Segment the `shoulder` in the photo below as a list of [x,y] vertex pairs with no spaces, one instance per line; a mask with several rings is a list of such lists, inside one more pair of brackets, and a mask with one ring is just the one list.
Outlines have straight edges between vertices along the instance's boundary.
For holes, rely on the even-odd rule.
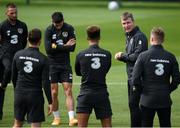
[[63,27],[69,29],[73,29],[75,28],[71,25],[65,22],[64,21]]
[[175,55],[172,53],[164,49],[164,51],[166,54],[166,56],[174,60],[175,59],[176,59]]
[[20,50],[15,53],[15,57],[23,55],[26,53],[27,49],[22,49]]
[[0,27],[6,26],[8,24],[8,20],[5,20],[0,23]]
[[20,20],[17,20],[17,22],[18,24],[23,26],[27,26],[26,23]]

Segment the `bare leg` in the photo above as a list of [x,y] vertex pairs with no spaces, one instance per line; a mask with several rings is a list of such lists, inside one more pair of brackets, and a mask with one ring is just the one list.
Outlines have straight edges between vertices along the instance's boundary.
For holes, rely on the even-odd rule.
[[108,126],[108,128],[112,127],[111,118],[110,116],[109,118],[107,118],[101,119],[101,121],[102,127],[107,128]]
[[41,127],[41,122],[36,122],[38,123],[31,123],[31,128],[37,128]]
[[23,126],[23,121],[20,121],[15,119],[14,122],[13,128],[18,128]]
[[58,101],[58,83],[51,83],[51,89],[53,104],[52,102],[53,106],[53,111],[57,111],[59,106]]
[[74,100],[72,92],[72,84],[67,82],[63,82],[63,85],[66,98],[66,102],[67,110],[70,111],[74,111]]
[[84,113],[79,113],[77,114],[78,124],[78,128],[88,127],[86,126],[88,126],[88,122],[90,114]]

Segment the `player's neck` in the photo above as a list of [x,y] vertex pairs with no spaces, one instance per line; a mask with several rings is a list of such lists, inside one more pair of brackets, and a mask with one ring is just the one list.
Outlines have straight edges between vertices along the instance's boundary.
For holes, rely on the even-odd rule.
[[95,40],[89,40],[88,43],[89,41],[89,45],[98,45],[99,41]]

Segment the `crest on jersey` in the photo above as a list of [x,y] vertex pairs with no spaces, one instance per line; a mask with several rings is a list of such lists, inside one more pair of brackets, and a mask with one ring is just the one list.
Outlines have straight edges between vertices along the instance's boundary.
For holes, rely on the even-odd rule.
[[8,37],[9,35],[10,37],[10,30],[8,30],[6,32]]
[[63,37],[67,37],[68,36],[68,32],[62,32]]
[[21,28],[16,29],[18,30],[18,33],[22,34],[23,33],[23,29]]
[[133,42],[133,38],[131,38],[130,43],[131,45]]

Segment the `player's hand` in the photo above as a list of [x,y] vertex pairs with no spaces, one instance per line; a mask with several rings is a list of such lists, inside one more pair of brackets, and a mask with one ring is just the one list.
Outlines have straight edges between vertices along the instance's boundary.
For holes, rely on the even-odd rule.
[[57,44],[53,43],[52,43],[51,47],[54,49],[58,48],[57,47]]
[[117,60],[121,58],[123,53],[124,52],[119,52],[115,54],[115,59]]
[[64,46],[71,46],[75,44],[76,44],[76,40],[73,38],[69,40]]
[[53,106],[54,105],[50,104],[48,106],[48,116],[52,114],[53,110]]

